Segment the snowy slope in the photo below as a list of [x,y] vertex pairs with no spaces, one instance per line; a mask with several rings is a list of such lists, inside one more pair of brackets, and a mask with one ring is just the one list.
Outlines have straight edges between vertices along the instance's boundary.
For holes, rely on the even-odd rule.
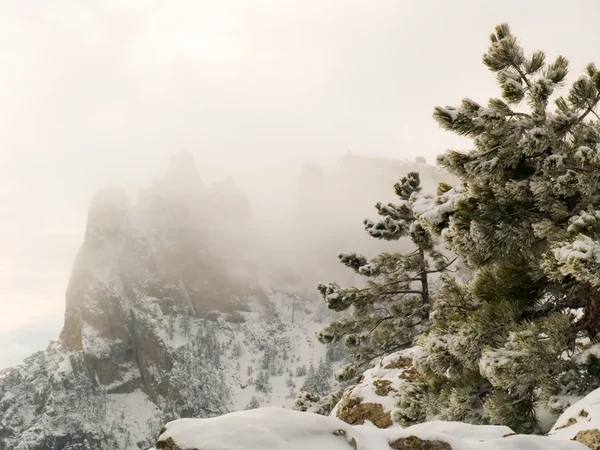
[[597,389],[573,404],[561,415],[552,428],[549,434],[553,439],[568,440],[576,440],[590,446],[590,448],[597,448],[600,444],[600,389]]
[[[148,447],[165,421],[180,416],[200,417],[245,409],[254,396],[261,405],[275,405],[291,407],[295,395],[304,382],[305,376],[295,377],[297,367],[314,363],[325,357],[325,348],[310,338],[318,326],[311,314],[296,311],[293,325],[281,316],[292,311],[284,304],[275,310],[242,313],[246,322],[235,324],[217,317],[210,325],[194,318],[186,337],[179,331],[170,339],[165,340],[167,351],[173,354],[174,368],[169,377],[170,389],[182,389],[177,378],[181,376],[187,390],[182,390],[182,395],[199,403],[172,404],[168,396],[155,398],[140,386],[129,392],[121,392],[131,380],[139,379],[139,371],[135,365],[124,367],[120,384],[103,385],[86,374],[85,366],[86,352],[70,350],[59,342],[52,343],[47,350],[29,357],[22,366],[2,372],[0,383],[0,449],[75,448],[85,442],[92,448],[135,449]],[[207,330],[215,333],[219,357],[215,367],[206,363],[207,355],[200,354],[200,360],[196,361],[192,343]],[[275,348],[269,363],[269,380],[266,392],[257,388],[254,379],[262,370],[265,352],[269,348]],[[218,379],[219,383],[209,383],[210,389],[195,390],[206,375]],[[294,386],[287,385],[287,379],[293,380]]]
[[431,422],[403,429],[399,428],[379,429],[369,425],[352,426],[336,418],[275,408],[264,408],[256,410],[239,412],[211,419],[184,419],[168,423],[156,444],[156,449],[249,450],[313,450],[317,449],[340,450],[412,450],[419,449],[444,450],[587,450],[585,446],[577,442],[556,440],[541,436],[514,435],[510,428],[499,426],[478,426],[455,422]]

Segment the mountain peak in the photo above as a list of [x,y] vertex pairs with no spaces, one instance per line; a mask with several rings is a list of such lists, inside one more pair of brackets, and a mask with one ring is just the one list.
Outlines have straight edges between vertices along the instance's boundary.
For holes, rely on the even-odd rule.
[[192,188],[199,188],[204,187],[204,183],[201,178],[199,173],[192,153],[188,151],[181,151],[174,154],[171,158],[170,163],[164,178],[166,184],[173,187]]
[[97,191],[93,197],[88,210],[88,216],[86,232],[86,240],[95,235],[113,234],[119,230],[130,206],[125,188],[118,186],[113,186]]

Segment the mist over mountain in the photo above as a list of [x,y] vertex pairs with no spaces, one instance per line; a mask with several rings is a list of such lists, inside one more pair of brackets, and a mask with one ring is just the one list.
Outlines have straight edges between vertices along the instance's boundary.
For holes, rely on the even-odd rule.
[[296,393],[307,383],[324,393],[333,386],[331,375],[343,356],[335,349],[320,345],[313,336],[331,316],[315,290],[316,282],[340,276],[350,281],[353,277],[337,262],[336,251],[349,247],[374,252],[380,244],[367,237],[361,227],[362,216],[371,213],[373,199],[390,199],[391,186],[404,171],[420,169],[431,188],[442,177],[434,168],[421,164],[380,160],[346,155],[331,169],[307,164],[300,172],[286,204],[274,204],[270,213],[257,218],[247,197],[231,179],[208,186],[203,180],[189,152],[175,153],[165,174],[131,200],[124,188],[110,187],[99,190],[90,204],[84,240],[77,254],[67,290],[64,326],[57,341],[26,359],[22,365],[0,372],[0,449],[141,449],[149,447],[161,423],[179,417],[206,417],[242,409],[268,405],[291,406]]

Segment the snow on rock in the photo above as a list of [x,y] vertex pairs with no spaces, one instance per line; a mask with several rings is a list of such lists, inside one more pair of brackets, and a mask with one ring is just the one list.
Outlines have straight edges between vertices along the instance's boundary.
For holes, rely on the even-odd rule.
[[[331,359],[325,364],[327,348],[316,341],[315,334],[329,317],[315,287],[288,281],[289,273],[269,265],[248,248],[238,244],[217,220],[220,209],[214,210],[210,190],[203,186],[189,154],[177,154],[166,177],[142,193],[137,204],[130,205],[122,188],[100,190],[90,206],[86,236],[77,256],[66,295],[65,323],[60,338],[46,349],[31,356],[19,367],[0,371],[0,450],[105,450],[135,450],[147,448],[154,441],[162,423],[183,417],[214,417],[230,411],[267,405],[292,407],[296,393],[322,367],[329,380],[338,362]],[[228,192],[219,192],[221,200]]]
[[[348,221],[338,214],[317,214],[304,203],[292,217],[276,226],[254,221],[246,196],[229,182],[210,187],[203,182],[189,153],[175,154],[166,175],[141,192],[131,203],[124,188],[101,189],[90,205],[85,238],[77,255],[66,294],[65,324],[58,340],[25,360],[23,365],[0,372],[0,450],[137,450],[149,447],[156,437],[161,424],[184,417],[215,417],[230,411],[268,406],[292,407],[300,390],[315,389],[320,395],[336,389],[331,375],[345,355],[337,349],[319,344],[314,335],[332,318],[314,286],[332,266],[338,267],[334,254],[345,244],[340,236],[356,245],[352,232],[335,228],[334,240],[326,223],[311,218],[333,216],[338,224],[347,222],[366,241],[365,250],[375,245],[362,231],[360,225],[364,212]],[[330,185],[309,197],[311,206],[318,197],[325,212],[355,210],[357,204],[367,204],[370,212],[373,199],[380,196],[371,183],[390,195],[395,176],[414,169],[414,165],[392,165],[390,161],[347,156]],[[421,165],[418,169],[433,186],[440,179],[437,168]],[[293,245],[292,241],[301,242],[310,237],[313,246]],[[327,195],[328,191],[344,193],[343,199]],[[290,239],[290,229],[299,229],[296,239]],[[385,398],[385,414],[391,403]],[[320,263],[330,256],[332,263]]]
[[572,439],[583,443],[593,450],[600,450],[600,389],[597,389],[569,407],[559,418],[549,433],[550,438],[565,440]]
[[216,418],[202,419],[184,419],[171,422],[166,425],[153,450],[190,450],[194,449],[211,450],[356,450],[479,450],[586,450],[585,446],[577,442],[561,441],[542,436],[515,435],[509,428],[501,426],[468,425],[463,423],[438,421],[426,423],[404,429],[398,428],[379,429],[371,425],[350,425],[336,418],[272,407],[233,413]]
[[342,398],[330,414],[350,424],[362,424],[368,421],[380,428],[386,428],[392,425],[392,415],[394,408],[394,397],[398,391],[399,387],[412,373],[412,359],[414,348],[393,353],[383,358],[371,369],[364,372],[359,384],[348,388],[344,393]]

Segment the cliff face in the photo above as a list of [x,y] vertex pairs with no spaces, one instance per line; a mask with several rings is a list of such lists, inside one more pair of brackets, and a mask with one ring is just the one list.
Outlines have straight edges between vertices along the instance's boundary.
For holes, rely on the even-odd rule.
[[302,377],[295,378],[295,367],[323,357],[326,350],[312,343],[320,302],[311,306],[312,299],[301,288],[279,281],[277,275],[248,258],[243,237],[251,214],[245,197],[229,182],[210,189],[202,183],[189,154],[175,156],[165,177],[140,194],[137,203],[131,204],[122,188],[100,190],[91,203],[85,237],[76,259],[66,295],[65,324],[58,341],[26,360],[22,366],[0,372],[0,450],[84,449],[127,449],[148,448],[161,422],[179,417],[207,417],[246,407],[247,403],[292,405],[293,384],[302,382]]
[[[168,394],[168,384],[164,383],[165,374],[173,370],[173,359],[163,335],[175,319],[183,317],[200,318],[220,312],[222,316],[247,309],[246,297],[252,293],[266,301],[265,293],[252,286],[251,280],[234,276],[221,258],[211,248],[211,240],[216,238],[214,225],[218,219],[209,208],[210,193],[204,186],[188,154],[175,155],[164,180],[143,193],[138,204],[130,207],[125,191],[119,188],[110,188],[98,192],[90,206],[84,242],[77,256],[66,296],[65,324],[59,342],[72,351],[83,351],[86,367],[102,386],[110,387],[109,391],[130,392],[141,386],[155,403]],[[139,377],[130,380],[126,368],[132,365],[139,369]]]
[[[65,325],[58,340],[17,367],[0,372],[0,450],[133,450],[151,447],[163,423],[182,417],[207,417],[258,406],[293,406],[294,396],[307,383],[326,392],[341,353],[319,345],[313,336],[331,318],[315,289],[316,282],[349,275],[343,267],[339,272],[335,252],[354,247],[364,235],[360,222],[379,198],[369,190],[377,179],[386,179],[381,189],[390,192],[395,178],[416,167],[410,163],[398,166],[385,161],[354,160],[343,162],[333,171],[303,181],[314,189],[306,194],[295,217],[276,219],[256,231],[248,200],[230,180],[208,188],[201,179],[189,153],[176,154],[164,177],[130,201],[125,190],[115,187],[99,191],[90,205],[84,240],[76,258],[66,295]],[[371,239],[367,238],[363,247],[378,250]],[[256,239],[267,234],[268,240]],[[364,173],[371,166],[371,176]]]

